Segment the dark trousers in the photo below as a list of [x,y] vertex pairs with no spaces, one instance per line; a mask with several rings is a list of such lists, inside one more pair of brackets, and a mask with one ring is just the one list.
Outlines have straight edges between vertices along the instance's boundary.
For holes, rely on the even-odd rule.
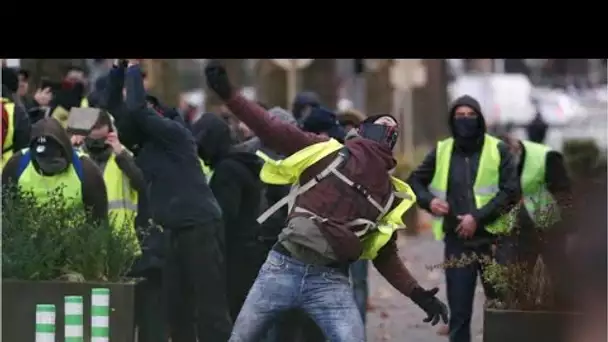
[[144,279],[137,284],[135,296],[136,314],[136,318],[138,342],[165,342],[168,340],[163,306],[162,305],[162,278],[160,269],[155,269],[149,271]]
[[[496,293],[490,284],[486,284],[483,280],[483,268],[479,262],[475,261],[460,265],[448,265],[445,270],[447,291],[447,298],[450,312],[449,329],[449,336],[450,342],[471,342],[470,326],[473,309],[473,305],[475,292],[478,276],[481,276],[485,294],[487,299],[493,299],[497,297]],[[492,248],[490,243],[473,246],[466,245],[464,240],[453,237],[446,237],[444,254],[446,262],[451,259],[461,259],[463,254],[470,258],[473,254],[479,257],[487,256],[492,257]]]
[[223,225],[220,220],[204,226],[190,227],[183,227],[169,230],[167,240],[166,266],[164,271],[163,284],[165,295],[170,334],[172,342],[197,342],[197,336],[199,342],[228,341],[232,327],[232,322],[229,315],[226,291],[226,274],[223,247]]
[[368,260],[359,260],[352,264],[350,268],[351,276],[355,298],[357,305],[358,306],[364,323],[366,322],[367,299],[368,297]]

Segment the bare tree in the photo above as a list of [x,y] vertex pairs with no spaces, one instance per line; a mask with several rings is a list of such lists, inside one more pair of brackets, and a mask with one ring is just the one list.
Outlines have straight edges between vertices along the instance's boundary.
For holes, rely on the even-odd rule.
[[[243,85],[244,69],[244,59],[219,59],[220,63],[226,68],[228,75],[233,85],[236,89],[240,89]],[[212,91],[208,89],[205,81],[205,110],[208,112],[219,112],[223,110],[223,103],[219,97]]]
[[422,87],[415,89],[413,98],[414,104],[415,144],[431,146],[438,140],[448,135],[448,124],[447,71],[447,61],[443,59],[424,59],[424,65],[426,69],[427,80],[426,84]]
[[179,92],[178,75],[175,60],[169,59],[146,59],[144,62],[144,67],[146,71],[150,87],[149,91],[154,95],[158,97],[160,101],[169,106],[174,107],[178,106]]
[[368,115],[392,113],[393,108],[393,88],[390,81],[389,73],[392,62],[388,61],[382,63],[377,70],[365,70],[366,88],[366,114]]
[[68,67],[72,65],[81,67],[86,69],[86,59],[21,59],[21,66],[30,72],[30,82],[34,87],[39,84],[41,78],[44,77],[56,81],[58,81],[62,79]]
[[262,102],[271,107],[275,106],[279,106],[286,109],[290,109],[290,104],[287,100],[287,75],[285,70],[278,66],[269,59],[259,59],[255,67],[255,80],[257,99]]
[[301,90],[312,91],[316,92],[319,96],[321,103],[328,108],[334,109],[337,107],[338,95],[338,85],[337,63],[336,59],[315,59],[309,66],[301,70],[302,85]]

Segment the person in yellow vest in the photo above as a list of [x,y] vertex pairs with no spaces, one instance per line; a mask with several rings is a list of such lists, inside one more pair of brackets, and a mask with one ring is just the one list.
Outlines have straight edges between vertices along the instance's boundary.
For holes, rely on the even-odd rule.
[[538,257],[542,256],[555,291],[557,305],[568,305],[564,299],[568,297],[568,284],[571,282],[563,277],[571,273],[563,271],[570,265],[566,258],[568,240],[574,236],[574,231],[566,218],[570,214],[572,202],[571,182],[563,160],[562,154],[545,145],[525,140],[519,140],[510,136],[501,136],[502,140],[507,143],[514,157],[522,191],[522,197],[517,215],[516,233],[512,234],[511,243],[512,248],[511,253],[512,260],[532,270]]
[[1,166],[3,167],[13,154],[23,148],[28,146],[30,135],[30,125],[29,118],[25,109],[19,102],[15,102],[19,83],[17,74],[14,69],[2,67],[2,79],[1,108],[2,121],[1,125],[2,133],[1,139],[2,146],[2,162]]
[[[449,115],[449,126],[453,136],[438,142],[436,148],[427,154],[421,165],[410,176],[408,182],[416,194],[418,205],[434,215],[433,232],[436,239],[444,241],[446,261],[460,258],[464,255],[482,257],[492,257],[491,249],[498,235],[508,233],[512,223],[507,215],[516,204],[520,196],[520,191],[513,158],[506,145],[496,138],[487,134],[484,118],[478,101],[466,95],[454,100]],[[447,295],[450,312],[449,333],[451,342],[467,342],[471,341],[470,326],[475,291],[478,275],[483,272],[480,264],[474,261],[463,267],[454,267],[446,266]],[[484,282],[485,297],[492,298],[496,297],[495,291]]]
[[[83,85],[83,89],[87,89],[88,81],[85,71],[83,68],[74,65],[70,65],[67,70],[64,77],[64,83],[79,83]],[[80,103],[79,107],[85,108],[89,107],[89,102],[86,95],[81,97]]]
[[[102,171],[108,194],[108,201],[109,217],[115,229],[130,229],[133,235],[133,243],[139,246],[140,241],[145,253],[134,263],[130,275],[145,278],[138,285],[136,289],[136,300],[137,322],[140,339],[144,341],[162,341],[166,340],[162,310],[159,304],[162,298],[161,274],[162,260],[148,248],[150,243],[155,243],[156,236],[146,233],[151,216],[148,205],[146,185],[143,173],[136,164],[133,155],[121,143],[111,117],[107,112],[103,111],[100,115],[98,122],[93,126],[88,136],[83,139],[82,149],[98,166]],[[78,140],[73,138],[73,143]]]
[[373,260],[375,266],[394,287],[410,298],[428,314],[425,321],[435,324],[441,319],[447,320],[447,310],[444,304],[435,297],[438,289],[426,290],[420,287],[399,258],[396,247],[397,230],[404,227],[401,217],[414,204],[415,196],[407,184],[389,175],[397,164],[391,152],[397,137],[396,120],[389,115],[380,115],[369,119],[359,137],[348,140],[344,145],[325,136],[304,132],[295,126],[272,118],[266,110],[235,91],[223,66],[216,61],[211,61],[205,68],[207,84],[226,104],[230,111],[255,132],[264,145],[287,157],[279,162],[259,153],[265,163],[260,174],[262,181],[271,184],[294,184],[288,196],[271,207],[257,219],[262,222],[286,204],[290,213],[286,226],[262,267],[235,322],[230,341],[258,341],[267,326],[282,312],[294,308],[301,308],[314,318],[328,340],[338,342],[356,342],[365,341],[363,322],[355,301],[348,275],[348,265],[359,259]]
[[56,119],[50,118],[45,118],[36,123],[32,128],[32,138],[29,148],[16,152],[6,164],[2,173],[2,184],[12,184],[20,186],[22,190],[31,191],[42,200],[49,192],[63,186],[63,196],[67,199],[71,199],[84,205],[91,218],[98,221],[108,219],[108,204],[105,184],[99,168],[86,156],[78,154],[77,150],[72,147],[67,133]]

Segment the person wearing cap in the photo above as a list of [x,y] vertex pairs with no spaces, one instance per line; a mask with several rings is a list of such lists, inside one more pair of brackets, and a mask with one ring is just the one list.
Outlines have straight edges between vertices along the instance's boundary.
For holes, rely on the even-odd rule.
[[30,123],[28,115],[25,109],[18,98],[17,93],[19,86],[19,81],[16,71],[10,68],[2,67],[2,77],[1,109],[2,121],[1,125],[2,133],[1,139],[2,147],[2,162],[1,167],[4,167],[5,163],[11,158],[13,154],[23,148],[27,147],[30,139]]
[[32,128],[32,138],[29,148],[16,152],[6,164],[2,173],[2,184],[12,184],[24,191],[30,191],[43,202],[50,192],[60,189],[66,201],[71,201],[75,204],[82,204],[91,219],[99,222],[108,218],[108,204],[105,184],[101,173],[97,165],[86,156],[78,153],[72,146],[67,133],[56,119],[50,118],[45,118],[36,123]]
[[447,319],[447,307],[435,296],[439,289],[424,290],[411,275],[397,253],[397,230],[404,227],[402,216],[415,202],[415,196],[408,185],[390,175],[396,164],[392,151],[397,139],[397,121],[389,115],[380,115],[371,118],[359,128],[359,137],[350,139],[343,144],[324,135],[305,132],[297,127],[273,118],[262,107],[240,95],[232,85],[225,68],[217,61],[212,61],[205,66],[206,83],[226,104],[233,114],[249,126],[268,147],[287,157],[279,162],[262,153],[257,153],[265,162],[259,177],[268,184],[294,184],[289,195],[270,208],[258,218],[258,222],[263,222],[284,205],[288,206],[289,215],[284,228],[262,267],[234,325],[230,341],[257,341],[271,322],[286,309],[301,308],[316,321],[328,340],[336,342],[360,342],[366,340],[363,324],[348,277],[348,266],[357,259],[372,259],[376,268],[393,286],[424,310],[427,315],[425,321],[434,324]]
[[362,121],[365,119],[365,115],[361,112],[355,109],[349,109],[342,111],[337,114],[339,123],[348,133],[353,129],[357,129]]
[[312,108],[320,106],[320,101],[318,96],[315,92],[305,91],[297,94],[292,104],[292,113],[296,120],[300,123],[307,117],[310,112]]

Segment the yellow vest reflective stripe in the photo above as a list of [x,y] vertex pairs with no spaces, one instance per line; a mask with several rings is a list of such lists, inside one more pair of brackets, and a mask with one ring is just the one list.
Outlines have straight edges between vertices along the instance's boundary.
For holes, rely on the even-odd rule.
[[528,141],[522,141],[525,151],[525,156],[521,179],[521,184],[524,206],[537,227],[542,229],[550,226],[554,223],[558,221],[560,217],[559,208],[556,201],[546,187],[545,177],[546,171],[546,161],[547,153],[552,150],[544,145]]
[[[479,164],[473,187],[475,204],[478,209],[482,207],[490,201],[499,192],[499,171],[501,158],[498,148],[500,141],[498,139],[486,134],[484,137],[484,142],[479,160]],[[429,191],[436,197],[446,201],[447,195],[448,181],[450,170],[450,164],[454,142],[454,138],[449,138],[438,142],[436,150],[436,159],[435,172],[432,180],[429,186]],[[485,227],[487,231],[493,234],[499,234],[509,232],[511,225],[509,221],[509,217],[505,215]],[[444,238],[443,221],[443,217],[433,217],[433,232],[436,239],[440,240]],[[467,194],[456,194],[464,196]]]
[[112,154],[105,165],[103,176],[106,187],[108,202],[108,215],[113,229],[122,231],[127,230],[131,236],[133,243],[139,254],[141,253],[139,242],[136,233],[135,220],[137,213],[138,195],[136,191],[131,188],[129,180],[123,173],[116,162],[115,155]]
[[87,98],[85,97],[83,98],[82,99],[80,103],[80,107],[83,108],[87,108],[89,107],[89,103]]
[[[106,162],[103,172],[103,177],[106,188],[108,203],[108,216],[113,229],[119,231],[127,230],[127,234],[131,235],[133,244],[137,251],[137,254],[142,254],[136,232],[135,219],[137,214],[138,194],[135,190],[131,188],[129,180],[123,173],[116,162],[115,156],[113,153]],[[86,153],[82,152],[81,153],[86,155]]]
[[14,136],[14,112],[15,104],[8,99],[2,97],[2,104],[5,108],[7,112],[8,124],[7,131],[2,149],[3,149],[2,156],[2,167],[10,159],[13,154],[13,149],[12,151]]
[[209,183],[213,175],[213,170],[208,166],[207,166],[203,160],[199,158],[199,161],[201,165],[202,170],[206,177],[207,183]]
[[[44,176],[37,173],[30,159],[30,162],[21,174],[18,181],[21,191],[33,193],[38,200],[42,202],[48,199],[48,195],[52,192],[60,189],[64,199],[70,203],[77,205],[82,205],[82,187],[81,182],[72,163],[66,171],[60,174],[52,176]],[[28,148],[21,150],[22,154],[28,151]]]
[[[329,155],[343,148],[342,144],[333,139],[319,143],[307,147],[282,160],[274,160],[258,150],[257,155],[265,161],[260,173],[261,180],[267,184],[282,185],[293,184],[294,188],[298,188],[300,175],[309,167]],[[365,235],[360,236],[363,247],[362,259],[374,259],[377,255],[379,250],[388,242],[395,231],[406,227],[401,219],[405,213],[415,202],[416,197],[409,185],[396,178],[390,177],[397,197],[404,198],[393,209],[383,214]],[[298,193],[289,200],[292,207]],[[273,210],[274,205],[267,212]],[[306,184],[300,187],[305,188]]]

